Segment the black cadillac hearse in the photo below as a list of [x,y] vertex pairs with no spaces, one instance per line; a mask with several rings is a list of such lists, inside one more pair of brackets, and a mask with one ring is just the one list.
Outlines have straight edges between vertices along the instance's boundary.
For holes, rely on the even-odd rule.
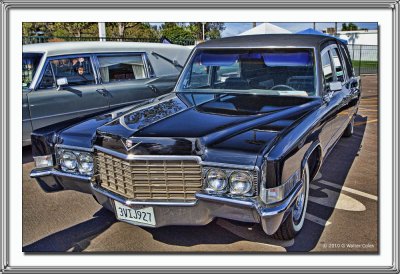
[[32,148],[36,166],[30,174],[46,192],[68,189],[91,193],[98,203],[115,213],[117,219],[136,225],[155,227],[171,225],[205,225],[217,217],[246,222],[260,223],[265,233],[279,239],[292,239],[302,228],[307,208],[309,185],[337,141],[343,136],[351,136],[360,98],[360,80],[354,75],[347,47],[335,38],[326,36],[282,34],[233,37],[208,41],[197,46],[189,58],[172,93],[96,117],[64,122],[36,130],[32,135]]

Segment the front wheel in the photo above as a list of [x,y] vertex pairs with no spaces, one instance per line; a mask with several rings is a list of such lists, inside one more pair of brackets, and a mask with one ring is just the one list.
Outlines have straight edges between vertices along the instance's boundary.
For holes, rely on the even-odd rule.
[[308,165],[306,162],[302,175],[303,185],[292,207],[291,211],[284,222],[281,225],[272,237],[279,240],[289,240],[293,239],[298,232],[302,229],[304,223],[306,212],[308,200],[309,188],[309,170]]

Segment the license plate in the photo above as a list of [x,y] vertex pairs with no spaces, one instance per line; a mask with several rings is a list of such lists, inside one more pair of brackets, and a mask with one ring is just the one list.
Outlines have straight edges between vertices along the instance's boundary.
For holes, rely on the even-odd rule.
[[126,206],[117,201],[113,201],[115,202],[116,215],[117,219],[124,221],[126,221],[136,223],[141,223],[150,225],[155,226],[156,224],[155,219],[154,212],[152,207],[148,207],[139,209],[134,209]]

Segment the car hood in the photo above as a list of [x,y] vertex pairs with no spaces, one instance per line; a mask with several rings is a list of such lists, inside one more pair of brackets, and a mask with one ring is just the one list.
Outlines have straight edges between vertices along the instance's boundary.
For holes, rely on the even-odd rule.
[[101,126],[97,130],[98,138],[97,145],[124,153],[133,153],[139,155],[200,155],[204,161],[228,162],[234,164],[245,164],[254,165],[256,157],[276,140],[279,134],[308,112],[321,104],[319,99],[308,97],[296,97],[270,96],[230,93],[223,94],[181,93],[171,93],[144,105],[137,106],[126,113]]

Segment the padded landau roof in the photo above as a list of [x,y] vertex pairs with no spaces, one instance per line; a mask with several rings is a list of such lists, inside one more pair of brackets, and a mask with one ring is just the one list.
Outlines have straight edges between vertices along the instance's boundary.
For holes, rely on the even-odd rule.
[[274,47],[306,47],[317,48],[323,43],[330,40],[333,41],[339,41],[335,37],[331,37],[319,35],[295,34],[260,34],[262,35],[257,35],[237,36],[211,40],[202,43],[197,46],[197,48],[251,48]]

